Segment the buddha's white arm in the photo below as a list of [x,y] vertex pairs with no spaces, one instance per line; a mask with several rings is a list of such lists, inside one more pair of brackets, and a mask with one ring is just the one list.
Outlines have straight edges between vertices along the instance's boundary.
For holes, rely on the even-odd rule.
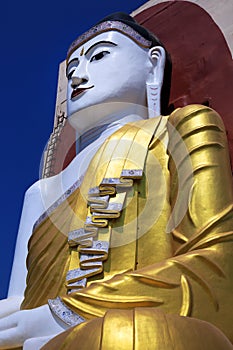
[[[24,295],[24,291],[26,287],[26,278],[27,274],[26,261],[28,251],[27,248],[29,239],[32,233],[33,227],[36,221],[53,202],[58,199],[64,190],[61,180],[61,177],[59,175],[46,179],[40,180],[33,184],[26,192],[24,198],[23,206],[17,238],[15,251],[7,299],[0,300],[0,318],[7,316],[19,310]],[[73,179],[68,179],[68,187]]]
[[30,237],[32,232],[33,226],[36,220],[44,210],[44,205],[42,199],[40,187],[40,180],[31,186],[26,192],[25,194],[23,206],[19,228],[16,245],[14,259],[12,268],[9,288],[8,293],[8,298],[0,301],[0,318],[4,317],[13,313],[20,309],[20,305],[23,299],[25,287],[26,287],[26,279],[27,271],[26,267],[27,247],[28,241]]
[[[33,227],[38,218],[68,189],[72,186],[82,174],[83,170],[84,172],[88,164],[84,164],[84,161],[80,154],[71,162],[69,166],[58,175],[40,180],[36,182],[27,190],[25,194],[21,218],[19,228],[16,244],[15,252],[9,288],[8,297],[18,295],[23,295],[26,285],[26,278],[27,272],[26,265],[27,249],[28,241],[32,233]],[[82,171],[78,168],[80,163],[82,164]]]
[[43,202],[41,196],[40,185],[40,181],[37,181],[27,190],[25,194],[19,229],[17,238],[14,258],[11,275],[9,288],[8,293],[8,297],[15,296],[23,296],[26,285],[26,279],[27,271],[26,267],[27,247],[28,241],[31,235],[34,223],[38,218],[45,210]]
[[27,268],[26,267],[27,247],[28,241],[31,235],[34,223],[38,218],[44,211],[45,207],[42,199],[41,192],[40,180],[33,184],[25,193],[22,212],[20,222],[17,238],[15,251],[11,274],[11,275],[7,299],[1,300],[0,303],[0,318],[4,317],[13,313],[19,310],[23,298],[26,285]]
[[[33,227],[37,219],[69,188],[73,185],[86,169],[91,158],[91,151],[84,157],[81,153],[72,161],[68,167],[59,174],[55,176],[37,181],[27,190],[25,194],[19,229],[17,238],[14,258],[9,286],[8,295],[7,310],[9,306],[10,297],[12,301],[11,306],[18,304],[18,308],[12,311],[15,311],[18,309],[24,294],[26,283],[27,270],[26,267],[27,249],[28,241],[32,233]],[[83,169],[79,169],[81,163]],[[1,305],[1,310],[3,310],[3,305]],[[0,311],[0,318],[2,313]]]
[[67,182],[65,188],[62,185],[59,176],[54,177],[37,181],[27,190],[25,194],[22,213],[20,223],[15,252],[8,294],[8,298],[0,301],[0,350],[10,346],[21,346],[24,341],[26,341],[23,349],[32,350],[40,349],[48,340],[64,330],[68,327],[52,316],[48,304],[31,310],[19,311],[23,297],[26,284],[27,269],[26,268],[27,246],[35,222],[39,217],[62,193],[72,183],[73,179],[71,176],[66,177]]

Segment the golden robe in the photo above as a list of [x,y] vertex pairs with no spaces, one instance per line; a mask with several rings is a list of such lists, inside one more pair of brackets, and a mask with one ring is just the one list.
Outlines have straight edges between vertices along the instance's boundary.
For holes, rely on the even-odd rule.
[[[63,333],[47,344],[44,349],[76,349],[91,349],[172,349],[175,343],[178,349],[185,349],[188,343],[189,349],[232,349],[233,337],[232,321],[233,283],[233,230],[233,202],[232,179],[228,154],[227,141],[223,124],[217,113],[205,106],[191,105],[174,111],[169,117],[146,120],[128,124],[109,137],[94,157],[80,186],[41,223],[35,229],[29,243],[27,287],[22,309],[37,307],[58,296],[64,305],[88,321]],[[79,257],[86,253],[85,245],[67,245],[68,232],[87,226],[86,217],[90,218],[88,225],[99,229],[95,239],[110,243],[110,249],[101,262],[94,261],[100,268],[97,274],[84,265]],[[66,273],[78,268],[88,274],[86,288],[71,290],[66,281]],[[112,205],[121,203],[120,211],[101,209],[97,200],[108,193]],[[87,193],[96,188],[98,193],[94,203]]]

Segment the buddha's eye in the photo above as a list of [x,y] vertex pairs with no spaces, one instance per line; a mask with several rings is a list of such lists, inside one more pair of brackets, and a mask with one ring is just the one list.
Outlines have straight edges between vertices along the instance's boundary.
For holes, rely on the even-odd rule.
[[73,74],[75,70],[74,69],[72,70],[68,73],[67,74],[67,79],[70,80],[71,79]]
[[79,64],[79,59],[77,58],[75,58],[69,62],[66,69],[66,76],[69,81],[71,79],[74,72],[75,71]]
[[90,61],[90,62],[95,61],[101,60],[102,58],[108,54],[110,54],[110,52],[108,51],[102,51],[97,54],[92,56],[91,60]]

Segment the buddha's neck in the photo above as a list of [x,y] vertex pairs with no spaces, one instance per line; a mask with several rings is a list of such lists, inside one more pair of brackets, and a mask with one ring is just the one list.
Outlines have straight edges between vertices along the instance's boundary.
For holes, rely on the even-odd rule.
[[130,116],[135,115],[139,117],[139,119],[146,119],[148,116],[148,112],[146,107],[130,103],[122,102],[110,102],[108,103],[104,103],[97,105],[90,106],[87,108],[76,112],[69,117],[70,124],[76,129],[77,137],[79,140],[79,151],[85,147],[100,136],[102,132],[110,127],[114,123],[121,123],[121,121]]
[[103,125],[94,127],[89,129],[80,136],[77,141],[77,153],[79,153],[80,152],[90,144],[100,137],[101,134],[108,128],[109,124],[105,124]]

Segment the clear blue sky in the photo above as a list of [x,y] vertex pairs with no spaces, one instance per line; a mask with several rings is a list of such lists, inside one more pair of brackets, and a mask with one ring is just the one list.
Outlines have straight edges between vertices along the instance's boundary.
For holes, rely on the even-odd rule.
[[18,227],[22,207],[22,203],[25,190],[39,178],[39,166],[42,152],[52,130],[56,91],[58,64],[65,59],[67,49],[70,43],[80,34],[86,30],[103,17],[115,11],[131,12],[147,1],[143,0],[118,0],[113,1],[105,0],[75,1],[71,0],[67,1],[41,0],[36,2],[27,0],[19,1],[14,0],[6,3],[1,9],[2,38],[1,61],[1,134],[0,142],[1,156],[1,232],[0,255],[0,299],[6,296]]

